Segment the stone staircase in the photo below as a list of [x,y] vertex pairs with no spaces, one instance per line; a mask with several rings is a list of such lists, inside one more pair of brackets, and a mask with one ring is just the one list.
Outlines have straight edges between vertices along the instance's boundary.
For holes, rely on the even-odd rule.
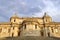
[[15,37],[11,38],[13,37],[4,38],[0,38],[0,40],[60,40],[60,38],[50,37],[37,37],[39,36],[35,37],[33,37],[29,36],[31,37],[27,36],[25,37]]

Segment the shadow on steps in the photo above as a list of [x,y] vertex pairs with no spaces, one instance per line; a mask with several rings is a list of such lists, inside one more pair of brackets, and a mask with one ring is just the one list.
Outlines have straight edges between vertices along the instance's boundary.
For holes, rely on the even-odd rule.
[[36,36],[38,37],[34,36],[33,37],[31,36],[28,36],[24,37],[8,37],[3,39],[2,37],[0,40],[60,40],[60,38],[50,37],[40,37]]

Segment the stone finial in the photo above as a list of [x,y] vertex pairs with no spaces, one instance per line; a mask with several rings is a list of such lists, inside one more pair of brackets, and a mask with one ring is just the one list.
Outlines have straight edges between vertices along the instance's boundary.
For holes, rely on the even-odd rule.
[[49,17],[49,16],[46,11],[44,14],[44,17]]
[[13,17],[17,17],[17,13],[14,13]]
[[48,16],[46,12],[45,12],[44,16]]

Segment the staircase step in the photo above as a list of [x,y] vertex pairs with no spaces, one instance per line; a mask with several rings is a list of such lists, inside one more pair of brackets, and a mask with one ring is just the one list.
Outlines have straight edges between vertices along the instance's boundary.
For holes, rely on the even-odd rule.
[[25,37],[15,37],[3,38],[5,39],[1,38],[0,40],[60,40],[60,38],[50,37],[37,37],[39,36],[35,37],[36,36],[33,37],[29,36],[31,37],[27,36]]

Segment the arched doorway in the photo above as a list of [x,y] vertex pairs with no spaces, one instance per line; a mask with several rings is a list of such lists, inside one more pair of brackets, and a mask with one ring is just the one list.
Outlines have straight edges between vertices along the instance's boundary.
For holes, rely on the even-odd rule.
[[48,31],[48,37],[50,37],[50,33]]
[[18,36],[20,36],[20,30],[18,33]]
[[45,35],[43,34],[45,33],[41,32],[41,36]]
[[14,35],[14,33],[12,33],[12,38]]

